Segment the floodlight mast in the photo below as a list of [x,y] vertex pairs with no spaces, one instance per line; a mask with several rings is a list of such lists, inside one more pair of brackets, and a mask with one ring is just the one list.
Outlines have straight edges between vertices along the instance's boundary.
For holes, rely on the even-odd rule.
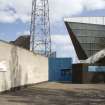
[[30,34],[31,35],[30,42],[30,50],[35,53],[38,54],[46,56],[50,56],[51,54],[51,39],[50,30],[50,26],[49,11],[49,4],[48,0],[32,0],[32,8],[31,19]]

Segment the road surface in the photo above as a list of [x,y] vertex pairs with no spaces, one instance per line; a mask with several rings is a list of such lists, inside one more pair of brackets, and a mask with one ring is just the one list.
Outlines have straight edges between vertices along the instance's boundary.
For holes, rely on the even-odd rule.
[[28,88],[23,88],[14,92],[8,92],[0,94],[0,105],[105,105],[105,85],[99,84],[95,85],[89,84],[81,84],[83,85],[77,84],[73,84],[61,83],[51,82],[47,82],[45,83],[38,84],[31,86],[26,87]]

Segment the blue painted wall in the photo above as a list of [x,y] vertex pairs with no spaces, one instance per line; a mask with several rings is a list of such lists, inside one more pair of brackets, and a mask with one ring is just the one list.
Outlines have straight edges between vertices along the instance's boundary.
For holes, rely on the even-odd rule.
[[71,81],[72,77],[73,76],[68,73],[65,74],[65,69],[67,73],[69,69],[69,72],[72,68],[72,58],[49,58],[49,81]]

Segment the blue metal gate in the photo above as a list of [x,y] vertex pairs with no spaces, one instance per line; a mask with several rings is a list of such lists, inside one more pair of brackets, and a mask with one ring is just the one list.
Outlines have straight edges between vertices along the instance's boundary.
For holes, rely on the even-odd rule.
[[71,70],[72,72],[72,58],[49,58],[49,81],[71,81],[72,77]]

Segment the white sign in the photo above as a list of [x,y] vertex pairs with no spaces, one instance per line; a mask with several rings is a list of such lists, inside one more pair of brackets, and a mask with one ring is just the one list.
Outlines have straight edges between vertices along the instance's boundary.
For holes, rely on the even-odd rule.
[[0,64],[0,72],[8,71],[7,70],[7,65],[6,61],[1,61]]
[[105,72],[105,66],[90,66],[88,67],[88,71],[92,72],[90,71],[97,72]]

